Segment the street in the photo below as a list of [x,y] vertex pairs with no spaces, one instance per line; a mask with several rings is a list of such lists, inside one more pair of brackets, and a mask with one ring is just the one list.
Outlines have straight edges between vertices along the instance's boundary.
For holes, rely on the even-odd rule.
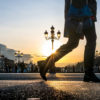
[[[58,73],[54,76],[55,75],[47,75],[48,79],[48,81],[46,82],[42,80],[39,74],[20,74],[16,73],[18,74],[0,74],[0,79],[3,79],[1,80],[0,81],[0,100],[8,100],[12,99],[13,97],[13,100],[26,100],[28,98],[40,98],[42,100],[76,100],[100,100],[100,83],[95,83],[89,82],[91,83],[84,82],[82,81],[84,74],[82,73],[65,73],[67,74],[62,73]],[[100,74],[95,74],[99,77],[100,77]],[[15,76],[15,80],[14,78]],[[9,99],[8,98],[9,96]]]

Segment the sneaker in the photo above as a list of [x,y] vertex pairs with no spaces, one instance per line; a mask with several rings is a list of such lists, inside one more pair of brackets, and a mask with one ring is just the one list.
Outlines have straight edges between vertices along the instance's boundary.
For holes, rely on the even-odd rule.
[[89,74],[85,74],[84,77],[83,81],[86,82],[100,82],[100,79],[93,73]]
[[43,80],[47,81],[46,74],[46,73],[44,69],[46,64],[45,65],[45,61],[38,61],[38,64],[40,75],[41,76]]

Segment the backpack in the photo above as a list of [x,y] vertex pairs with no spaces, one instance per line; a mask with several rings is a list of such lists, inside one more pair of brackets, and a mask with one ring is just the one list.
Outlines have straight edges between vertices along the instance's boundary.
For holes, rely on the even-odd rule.
[[64,33],[65,31],[64,36],[67,37],[71,34],[70,33],[76,34],[74,33],[76,33],[81,37],[79,38],[83,37],[83,29],[87,29],[91,28],[91,27],[93,24],[91,17],[93,15],[91,10],[88,5],[88,0],[70,0],[70,5],[67,16],[65,23],[65,29]]

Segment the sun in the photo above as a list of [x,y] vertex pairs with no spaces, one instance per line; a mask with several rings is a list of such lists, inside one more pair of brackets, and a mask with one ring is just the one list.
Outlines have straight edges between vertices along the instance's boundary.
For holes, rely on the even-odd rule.
[[46,41],[43,46],[42,49],[42,54],[47,57],[47,56],[51,55],[51,54],[56,52],[56,50],[60,47],[61,43],[60,42],[55,40],[54,43],[54,50],[52,50],[52,45],[51,41]]

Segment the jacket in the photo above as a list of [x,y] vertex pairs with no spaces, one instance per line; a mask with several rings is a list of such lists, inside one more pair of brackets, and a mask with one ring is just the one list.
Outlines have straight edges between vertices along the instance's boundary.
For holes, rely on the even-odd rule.
[[[96,14],[97,14],[97,3],[96,0],[88,0],[88,3],[91,10],[92,11],[93,15],[95,17],[95,20],[98,19],[96,18]],[[66,18],[70,4],[70,0],[65,0],[65,18]],[[66,19],[65,20],[66,20]]]
[[[93,14],[94,20],[95,22],[97,20],[97,16],[96,18],[97,12],[97,4],[96,0],[88,0],[88,4]],[[65,24],[64,31],[64,35],[66,38],[66,32],[65,34],[66,30],[66,24],[67,16],[70,5],[70,0],[65,0]]]

